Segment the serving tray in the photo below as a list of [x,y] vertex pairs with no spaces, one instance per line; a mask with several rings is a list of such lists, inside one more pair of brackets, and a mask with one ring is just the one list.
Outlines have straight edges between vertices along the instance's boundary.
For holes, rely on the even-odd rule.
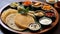
[[[58,22],[59,18],[59,14],[58,13],[55,9],[55,8],[52,7],[54,11],[56,18],[56,19],[51,25],[51,26],[45,29],[35,33],[29,32],[21,32],[11,29],[4,24],[1,20],[0,18],[1,23],[0,21],[0,23],[2,26],[10,31],[17,33],[22,33],[20,34],[25,33],[26,34],[30,33],[31,34],[42,33],[46,32],[50,30],[54,27],[55,27]],[[8,4],[4,6],[0,11],[0,14],[6,7],[10,4]],[[41,2],[45,4],[47,3]]]

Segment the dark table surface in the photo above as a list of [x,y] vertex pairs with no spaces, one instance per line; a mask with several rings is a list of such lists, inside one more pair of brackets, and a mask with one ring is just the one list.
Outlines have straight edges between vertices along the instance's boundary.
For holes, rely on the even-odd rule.
[[[44,34],[60,34],[60,20],[57,25],[52,29],[47,32],[43,33]],[[4,28],[0,25],[0,34],[10,34],[8,33],[13,34],[17,34],[12,32],[11,32]],[[60,16],[60,11],[57,7],[56,9],[58,12]],[[0,7],[1,10],[2,6],[1,8],[2,4]],[[9,2],[11,2],[10,0]],[[3,0],[0,0],[1,1]],[[44,0],[41,0],[42,1]],[[39,1],[39,0],[38,0],[38,1]]]

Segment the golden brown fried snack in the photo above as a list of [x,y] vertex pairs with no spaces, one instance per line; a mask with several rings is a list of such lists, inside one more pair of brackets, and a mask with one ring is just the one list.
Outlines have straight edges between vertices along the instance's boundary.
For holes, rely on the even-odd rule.
[[52,7],[48,5],[45,5],[41,8],[44,10],[51,10],[52,8]]

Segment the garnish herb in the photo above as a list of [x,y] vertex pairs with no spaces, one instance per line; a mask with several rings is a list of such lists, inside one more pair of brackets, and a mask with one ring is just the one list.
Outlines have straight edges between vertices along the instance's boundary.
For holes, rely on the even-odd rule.
[[27,14],[29,11],[29,7],[25,8],[24,7],[23,5],[22,10],[17,11],[22,14]]

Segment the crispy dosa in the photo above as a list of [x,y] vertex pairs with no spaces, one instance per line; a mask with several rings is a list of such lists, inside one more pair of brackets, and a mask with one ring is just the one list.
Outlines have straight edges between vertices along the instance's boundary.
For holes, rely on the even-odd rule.
[[14,9],[8,9],[4,11],[3,12],[1,16],[2,21],[5,23],[6,23],[5,20],[6,18],[9,14],[18,13],[18,11]]
[[6,24],[11,28],[15,30],[23,31],[25,29],[22,29],[16,26],[18,25],[15,24],[14,17],[17,15],[15,14],[11,14],[7,16],[6,19]]
[[17,14],[15,17],[15,20],[14,18],[16,25],[17,25],[23,29],[29,28],[28,27],[31,23],[35,23],[34,18],[28,15]]

